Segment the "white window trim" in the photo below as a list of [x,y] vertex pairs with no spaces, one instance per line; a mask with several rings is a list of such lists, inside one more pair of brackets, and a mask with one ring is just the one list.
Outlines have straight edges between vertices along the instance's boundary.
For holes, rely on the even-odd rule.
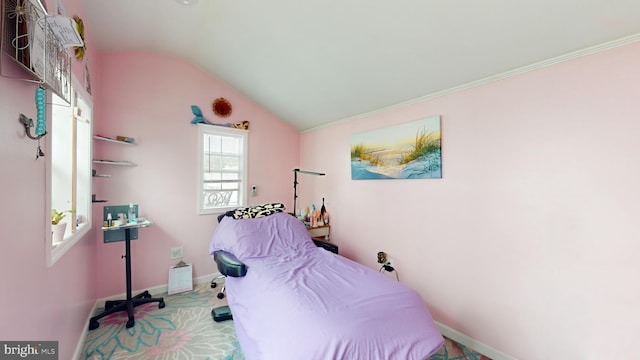
[[[54,245],[52,240],[51,215],[51,177],[52,165],[50,156],[45,156],[46,161],[45,172],[46,176],[45,181],[45,230],[45,247],[47,263],[48,268],[52,266],[91,230],[92,226],[92,203],[89,204],[88,209],[87,220],[76,228],[74,232],[64,238],[64,240]],[[93,106],[93,99],[91,95],[85,91],[84,87],[80,84],[74,76],[72,76],[73,90],[78,93]],[[47,92],[47,103],[46,107],[47,119],[48,125],[52,123],[51,115],[52,113],[52,97],[50,88]],[[52,154],[52,142],[49,137],[45,136],[47,154]],[[90,149],[89,159],[92,159],[93,145]],[[73,220],[71,224],[75,224],[75,215],[71,215]],[[89,189],[89,199],[91,199],[91,189]],[[88,136],[92,136],[92,130]],[[89,163],[88,167],[91,167],[91,163]],[[50,130],[52,125],[49,125]]]
[[[248,175],[248,137],[249,131],[244,129],[239,129],[223,126],[203,124],[198,124],[198,154],[197,203],[197,213],[200,215],[215,214],[219,214],[242,206],[246,206],[248,199],[248,187],[247,183]],[[203,194],[204,189],[203,174],[204,171],[203,166],[204,158],[203,160],[204,138],[204,134],[210,134],[242,136],[243,140],[243,156],[241,156],[241,164],[242,170],[240,174],[241,188],[240,186],[241,194],[240,205],[225,207],[221,207],[213,209],[203,209],[202,205],[204,201]]]

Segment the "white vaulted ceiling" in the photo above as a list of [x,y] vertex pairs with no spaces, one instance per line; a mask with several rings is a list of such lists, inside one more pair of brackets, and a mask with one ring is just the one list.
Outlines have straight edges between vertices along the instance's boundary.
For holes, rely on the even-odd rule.
[[81,0],[85,10],[85,24],[97,50],[102,52],[136,50],[151,50],[179,56],[195,64],[301,131],[462,88],[494,78],[498,78],[539,66],[640,39],[640,0],[545,0],[527,1],[501,0],[324,0],[194,0],[194,4],[186,6],[175,0]]

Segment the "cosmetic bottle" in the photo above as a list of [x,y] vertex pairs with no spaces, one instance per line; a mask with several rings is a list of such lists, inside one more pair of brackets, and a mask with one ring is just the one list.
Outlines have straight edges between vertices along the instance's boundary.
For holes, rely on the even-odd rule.
[[128,222],[131,223],[137,223],[137,219],[134,205],[131,203],[129,204],[128,217]]

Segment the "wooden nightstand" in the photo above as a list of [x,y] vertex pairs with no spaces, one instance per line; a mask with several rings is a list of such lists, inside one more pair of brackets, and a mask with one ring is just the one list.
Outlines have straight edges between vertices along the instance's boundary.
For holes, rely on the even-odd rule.
[[330,225],[324,225],[326,226],[321,226],[314,228],[307,228],[312,238],[316,240],[329,241],[330,237]]

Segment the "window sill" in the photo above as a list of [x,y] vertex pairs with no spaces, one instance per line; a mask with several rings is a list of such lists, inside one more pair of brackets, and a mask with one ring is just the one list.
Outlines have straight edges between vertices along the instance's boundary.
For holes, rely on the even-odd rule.
[[69,250],[86,234],[88,233],[91,228],[90,223],[83,223],[77,227],[75,232],[65,237],[63,241],[53,244],[50,236],[47,243],[49,244],[47,254],[47,264],[49,267],[52,266]]
[[239,204],[237,205],[232,205],[223,207],[211,208],[200,209],[198,215],[211,215],[213,214],[218,215],[223,214],[229,211],[248,206],[247,204]]

